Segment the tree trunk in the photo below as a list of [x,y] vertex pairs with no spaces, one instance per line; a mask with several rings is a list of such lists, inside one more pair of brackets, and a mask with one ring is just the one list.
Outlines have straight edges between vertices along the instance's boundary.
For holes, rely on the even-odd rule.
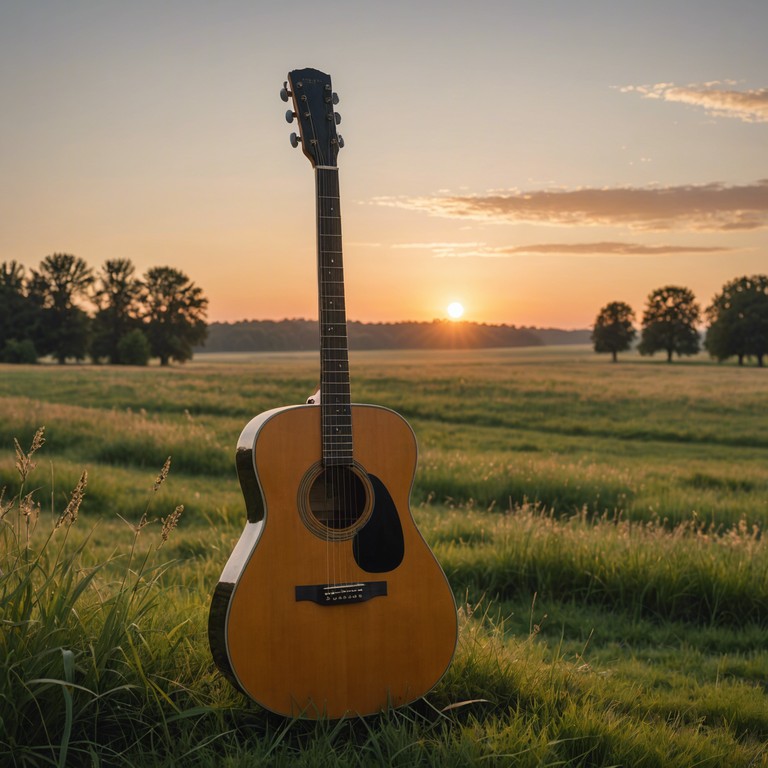
[[616,350],[612,350],[612,362],[615,363],[617,362],[617,354]]
[[764,368],[763,357],[764,357],[762,353],[758,353],[760,354],[757,354],[758,367],[762,368],[763,366]]
[[744,357],[743,354],[739,354],[738,357],[738,364],[739,366],[743,366],[744,361]]
[[673,359],[673,350],[671,349],[667,349],[667,363],[671,363]]

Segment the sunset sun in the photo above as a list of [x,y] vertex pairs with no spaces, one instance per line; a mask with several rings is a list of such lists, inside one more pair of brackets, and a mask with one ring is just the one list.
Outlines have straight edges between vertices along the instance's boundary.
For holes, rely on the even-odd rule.
[[464,312],[464,308],[462,304],[458,302],[453,302],[448,305],[446,309],[447,313],[452,320],[458,320],[463,316]]

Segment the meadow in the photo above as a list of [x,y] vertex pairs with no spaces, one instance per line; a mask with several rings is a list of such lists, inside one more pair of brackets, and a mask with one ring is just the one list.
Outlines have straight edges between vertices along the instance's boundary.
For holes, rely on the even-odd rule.
[[412,512],[448,576],[460,611],[460,639],[453,665],[425,701],[372,718],[317,723],[276,719],[238,695],[214,669],[205,633],[210,595],[245,520],[234,467],[234,445],[245,422],[265,409],[304,401],[317,388],[317,355],[299,353],[201,356],[183,367],[0,366],[0,622],[0,766],[119,766],[466,766],[768,766],[768,495],[768,380],[763,369],[714,364],[702,357],[671,363],[627,354],[615,365],[583,347],[470,351],[362,352],[351,355],[353,400],[389,406],[407,417],[419,440],[420,460],[412,496]]

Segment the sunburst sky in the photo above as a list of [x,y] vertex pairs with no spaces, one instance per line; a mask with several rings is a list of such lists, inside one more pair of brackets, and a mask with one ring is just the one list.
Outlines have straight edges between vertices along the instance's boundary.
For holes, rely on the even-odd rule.
[[626,300],[640,316],[648,292],[667,284],[689,286],[704,307],[728,278],[768,271],[768,4],[765,0],[561,1],[474,0],[206,1],[3,0],[0,6],[0,261],[14,259],[32,268],[54,251],[74,253],[96,268],[109,258],[130,258],[139,270],[167,264],[185,271],[208,295],[210,320],[316,317],[314,180],[308,159],[290,147],[279,90],[289,70],[311,66],[332,74],[346,145],[339,156],[348,316],[363,321],[429,320],[445,316],[450,302],[462,302],[467,320],[571,328],[591,326],[600,307],[611,300]]

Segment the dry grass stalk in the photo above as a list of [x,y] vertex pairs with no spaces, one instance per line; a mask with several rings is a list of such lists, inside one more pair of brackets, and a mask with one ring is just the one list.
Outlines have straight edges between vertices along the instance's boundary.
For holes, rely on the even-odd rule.
[[15,499],[16,498],[12,498],[9,502],[4,501],[6,489],[4,486],[0,490],[0,520],[2,520],[10,511],[14,505]]
[[158,548],[162,546],[168,539],[172,531],[176,528],[179,519],[184,510],[184,505],[178,505],[172,513],[167,517],[162,519],[161,542]]
[[33,438],[29,451],[25,453],[15,437],[14,442],[16,454],[16,461],[15,466],[21,478],[22,483],[24,483],[30,472],[35,468],[36,464],[31,458],[37,450],[45,443],[44,434],[45,427],[39,427]]
[[59,518],[55,527],[58,528],[64,524],[71,526],[77,519],[80,506],[84,497],[85,491],[87,484],[87,471],[84,470],[72,493],[66,508]]
[[131,523],[119,514],[117,514],[117,517],[127,524],[126,525],[132,530],[136,536],[142,531],[145,526],[152,522],[156,522],[156,519],[152,520],[149,519],[147,511],[146,510],[137,524]]
[[153,487],[153,492],[156,492],[161,486],[168,476],[170,468],[171,460],[171,456],[168,456],[158,476],[157,477]]

